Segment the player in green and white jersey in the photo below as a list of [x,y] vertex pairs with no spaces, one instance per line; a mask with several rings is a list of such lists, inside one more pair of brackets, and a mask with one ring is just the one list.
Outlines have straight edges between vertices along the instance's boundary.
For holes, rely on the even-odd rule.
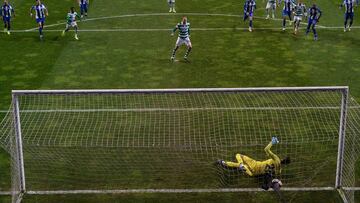
[[69,31],[70,27],[73,27],[75,30],[75,36],[74,36],[76,40],[79,40],[78,35],[78,26],[76,20],[76,18],[81,19],[81,18],[77,13],[76,11],[75,13],[75,9],[76,8],[72,7],[71,6],[70,11],[67,15],[66,20],[67,20],[66,29],[62,31],[62,36],[65,36],[65,33]]
[[276,7],[276,0],[268,0],[266,7],[267,15],[266,19],[269,19],[270,17],[270,11],[272,14],[272,18],[275,19]]
[[305,4],[301,2],[301,0],[299,0],[299,1],[294,8],[293,12],[294,14],[294,34],[296,35],[298,32],[301,21],[303,16],[307,17],[307,10]]
[[182,22],[177,24],[175,28],[173,30],[171,36],[172,36],[175,34],[176,30],[179,30],[179,34],[178,38],[176,42],[175,48],[174,48],[172,53],[171,60],[174,61],[176,52],[178,49],[182,44],[186,44],[187,48],[187,51],[184,57],[185,60],[187,60],[189,54],[192,48],[192,45],[190,39],[190,24],[187,20],[187,17],[183,17]]

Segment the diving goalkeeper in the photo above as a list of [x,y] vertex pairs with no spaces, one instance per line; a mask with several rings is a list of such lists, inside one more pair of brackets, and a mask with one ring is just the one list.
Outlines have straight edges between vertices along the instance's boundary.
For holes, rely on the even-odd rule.
[[281,165],[285,165],[290,163],[290,159],[291,158],[287,157],[282,160],[275,154],[270,150],[272,146],[278,144],[279,140],[275,137],[273,137],[270,143],[264,149],[269,159],[268,159],[264,161],[257,161],[245,155],[241,154],[236,154],[236,158],[237,162],[232,162],[228,161],[220,160],[218,162],[221,166],[231,168],[236,168],[242,171],[243,171],[250,176],[258,176],[265,175],[270,173],[275,175],[279,175],[281,171]]

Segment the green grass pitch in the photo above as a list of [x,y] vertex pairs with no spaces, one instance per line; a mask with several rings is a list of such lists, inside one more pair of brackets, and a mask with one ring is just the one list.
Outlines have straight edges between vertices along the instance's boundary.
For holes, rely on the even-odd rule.
[[[289,24],[287,31],[281,32],[281,20],[264,20],[266,0],[258,0],[253,34],[247,31],[248,24],[242,21],[243,1],[231,0],[176,0],[177,14],[169,15],[166,0],[126,1],[92,0],[90,4],[88,21],[78,22],[80,30],[79,41],[73,40],[73,32],[69,32],[65,37],[61,37],[61,31],[64,27],[65,17],[69,7],[74,6],[78,9],[76,0],[44,1],[50,12],[46,22],[49,27],[45,28],[45,40],[40,42],[36,31],[23,32],[38,27],[27,13],[34,1],[14,0],[10,2],[15,8],[16,16],[13,20],[11,36],[0,34],[0,110],[8,109],[11,99],[10,91],[14,89],[96,89],[119,88],[175,88],[198,87],[252,87],[275,86],[315,86],[348,85],[353,96],[360,102],[360,57],[360,30],[358,26],[360,12],[356,10],[353,31],[345,33],[341,28],[343,24],[343,10],[338,9],[341,0],[315,0],[324,13],[318,28],[319,41],[314,42],[311,33],[307,38],[304,33],[304,23],[299,34],[295,37]],[[167,202],[234,202],[241,198],[246,202],[274,202],[278,200],[271,194],[231,194],[156,195],[123,195],[105,196],[101,195],[81,196],[57,196],[47,197],[41,196],[25,198],[25,202]],[[181,59],[185,52],[185,47],[181,47],[177,54],[178,62],[170,63],[170,56],[177,37],[170,37],[170,31],[181,19],[183,15],[187,16],[192,28],[191,38],[193,49],[189,57],[190,62],[185,62]],[[341,202],[336,194],[322,193],[296,193],[293,202]],[[9,161],[6,152],[0,151],[0,190],[5,191],[10,188]],[[357,185],[359,186],[360,164],[357,165]],[[281,6],[277,11],[277,18],[281,17]],[[8,197],[0,197],[0,201],[7,202]],[[315,1],[306,0],[307,7]],[[294,197],[294,194],[285,193],[285,196]],[[1,112],[0,119],[5,115]]]

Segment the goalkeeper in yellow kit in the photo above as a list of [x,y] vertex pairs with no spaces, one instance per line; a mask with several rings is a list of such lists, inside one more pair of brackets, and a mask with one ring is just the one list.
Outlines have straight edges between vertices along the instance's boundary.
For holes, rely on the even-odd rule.
[[285,165],[290,163],[290,158],[288,157],[282,160],[275,154],[270,150],[272,146],[278,144],[279,140],[275,137],[273,137],[270,143],[264,149],[269,159],[268,159],[264,161],[258,161],[251,158],[245,155],[241,154],[236,154],[236,158],[237,162],[233,162],[220,160],[218,162],[221,166],[231,168],[236,168],[242,171],[243,171],[250,176],[257,176],[264,175],[269,173],[277,175],[280,174],[281,170],[281,165]]

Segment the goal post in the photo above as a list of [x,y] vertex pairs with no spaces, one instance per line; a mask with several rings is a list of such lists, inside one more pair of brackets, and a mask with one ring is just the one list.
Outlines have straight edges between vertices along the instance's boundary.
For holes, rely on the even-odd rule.
[[342,187],[342,178],[343,168],[344,152],[345,140],[346,120],[347,116],[348,96],[348,88],[347,88],[342,91],[341,100],[341,105],[340,118],[339,129],[338,148],[337,166],[336,173],[336,178],[335,187],[339,189]]
[[69,194],[144,193],[237,192],[262,191],[259,187],[264,180],[260,177],[250,177],[241,171],[213,164],[218,160],[233,161],[237,152],[259,160],[267,159],[264,149],[273,136],[277,136],[281,143],[272,147],[272,151],[280,157],[290,156],[292,163],[283,167],[279,177],[284,184],[283,191],[296,191],[339,190],[344,201],[354,202],[353,192],[358,189],[355,184],[355,166],[359,153],[360,107],[348,92],[348,87],[278,87],[276,88],[216,88],[180,89],[95,90],[16,90],[12,92],[13,98],[11,110],[1,123],[0,144],[12,155],[13,202],[20,202],[23,195]]

